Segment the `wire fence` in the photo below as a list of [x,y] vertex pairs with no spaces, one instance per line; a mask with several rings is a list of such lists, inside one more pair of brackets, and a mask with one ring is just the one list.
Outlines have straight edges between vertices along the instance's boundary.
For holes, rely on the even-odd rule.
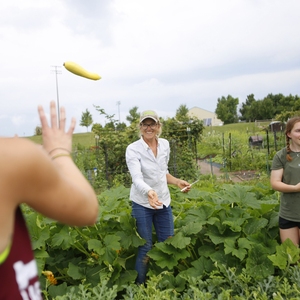
[[[211,171],[215,166],[223,168],[229,172],[241,169],[264,169],[269,172],[271,163],[274,153],[284,147],[286,142],[284,131],[272,131],[267,130],[254,135],[248,135],[248,140],[241,141],[241,136],[230,133],[221,133],[222,157],[222,161],[214,161],[210,158],[207,162],[211,164]],[[130,186],[131,182],[131,178],[126,164],[125,155],[127,144],[118,143],[118,146],[107,143],[97,143],[88,149],[75,150],[74,155],[74,159],[76,163],[86,176],[93,186],[98,187],[105,185],[109,188],[117,182],[120,182],[126,186]],[[197,149],[202,143],[189,136],[186,142],[185,149],[181,140],[173,139],[169,139],[171,152],[169,164],[169,172],[176,177],[184,176],[186,178],[193,178],[193,172],[199,173],[199,159]],[[188,152],[193,163],[183,163]],[[194,169],[190,173],[186,173],[188,168]],[[260,153],[260,160],[257,159],[257,153]],[[211,136],[206,139],[214,138]]]

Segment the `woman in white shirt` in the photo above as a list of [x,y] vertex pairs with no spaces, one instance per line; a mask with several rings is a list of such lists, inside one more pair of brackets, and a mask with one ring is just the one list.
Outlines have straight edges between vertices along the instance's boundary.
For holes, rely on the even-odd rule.
[[138,274],[136,282],[139,284],[145,283],[149,258],[146,253],[152,248],[152,225],[154,225],[158,241],[161,242],[174,235],[174,227],[172,211],[170,205],[171,201],[168,184],[177,185],[180,189],[187,188],[183,191],[187,193],[190,189],[190,184],[186,181],[173,177],[168,171],[168,165],[170,153],[169,142],[165,139],[158,137],[161,133],[161,125],[158,115],[153,110],[147,110],[142,113],[140,119],[140,132],[141,138],[128,146],[126,150],[126,162],[132,178],[132,184],[130,194],[130,200],[132,200],[132,214],[136,221],[137,230],[139,234],[146,242],[144,245],[139,247],[135,267]]

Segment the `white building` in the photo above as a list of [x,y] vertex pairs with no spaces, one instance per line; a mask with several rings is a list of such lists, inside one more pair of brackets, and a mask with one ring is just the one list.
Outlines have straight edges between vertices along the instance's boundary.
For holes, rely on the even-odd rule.
[[202,109],[198,107],[194,107],[189,110],[188,115],[190,117],[195,117],[204,122],[202,123],[206,126],[222,126],[223,124],[223,122],[217,118],[217,116],[215,113]]

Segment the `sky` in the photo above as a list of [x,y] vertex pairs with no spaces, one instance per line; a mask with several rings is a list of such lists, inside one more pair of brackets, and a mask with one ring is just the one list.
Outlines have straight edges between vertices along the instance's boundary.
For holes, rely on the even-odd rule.
[[[198,107],[214,113],[219,98],[230,95],[239,99],[239,108],[250,94],[254,94],[256,100],[261,100],[269,94],[300,95],[300,1],[295,0],[113,0],[12,0],[0,2],[0,135],[8,137],[16,135],[22,136],[33,136],[36,126],[41,126],[36,107],[42,104],[48,113],[51,99],[67,109],[67,123],[74,116],[77,120],[75,133],[86,132],[86,127],[79,126],[82,114],[87,110],[92,114],[94,123],[105,125],[106,119],[95,108],[99,107],[120,122],[125,122],[131,108],[137,106],[139,112],[149,109],[155,110],[162,118],[173,118],[181,104],[189,108]],[[70,73],[62,64],[67,61],[73,61],[89,71],[98,73],[102,78],[96,82]]]

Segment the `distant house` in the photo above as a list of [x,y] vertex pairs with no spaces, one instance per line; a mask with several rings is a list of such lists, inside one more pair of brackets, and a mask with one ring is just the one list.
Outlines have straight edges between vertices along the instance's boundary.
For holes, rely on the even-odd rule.
[[191,117],[195,117],[203,121],[204,126],[219,126],[223,125],[223,122],[216,117],[218,116],[214,113],[198,107],[192,107],[188,112],[188,116]]

